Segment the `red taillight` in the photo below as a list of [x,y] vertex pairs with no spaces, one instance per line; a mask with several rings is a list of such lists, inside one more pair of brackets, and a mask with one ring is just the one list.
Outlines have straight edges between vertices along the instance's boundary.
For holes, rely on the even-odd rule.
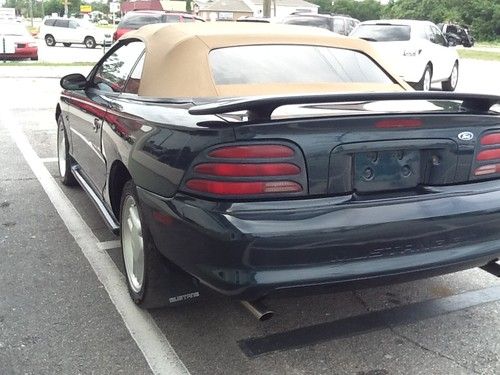
[[476,177],[486,176],[486,178],[492,178],[488,175],[498,175],[500,172],[500,163],[495,163],[494,160],[500,160],[500,132],[491,132],[484,135],[480,138],[480,149],[476,156],[476,162],[490,162],[490,164],[480,165],[475,165],[473,171],[473,175]]
[[479,161],[489,160],[500,159],[500,149],[492,149],[488,150],[484,150],[479,152],[476,158]]
[[192,169],[187,172],[183,186],[190,192],[213,197],[236,198],[243,197],[247,199],[260,197],[291,196],[303,195],[307,187],[307,180],[305,164],[302,154],[293,145],[255,143],[257,144],[238,144],[221,146],[202,152],[194,162]]
[[113,34],[113,41],[116,41],[118,39],[118,35],[116,30]]
[[485,135],[481,139],[481,145],[491,145],[500,144],[500,133],[493,133]]
[[295,175],[299,174],[301,170],[298,166],[288,163],[273,163],[251,164],[240,164],[218,163],[206,163],[197,165],[194,169],[196,173],[215,176],[244,177],[267,176],[274,176]]
[[376,121],[375,126],[377,128],[414,128],[421,127],[422,125],[422,120],[418,119],[388,119],[384,120]]
[[257,158],[255,159],[268,158],[286,158],[294,156],[294,150],[286,146],[280,145],[251,145],[247,146],[232,146],[215,149],[207,155],[214,158],[235,159],[250,159]]
[[249,195],[256,195],[270,193],[288,193],[301,192],[302,188],[300,184],[292,181],[270,181],[248,182],[240,182],[218,181],[199,179],[192,179],[186,182],[186,186],[193,191],[218,195],[230,195],[234,196]]

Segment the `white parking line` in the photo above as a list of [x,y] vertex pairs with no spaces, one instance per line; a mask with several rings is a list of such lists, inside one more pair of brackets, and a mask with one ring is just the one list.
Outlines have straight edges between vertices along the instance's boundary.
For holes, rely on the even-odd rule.
[[40,158],[40,161],[43,163],[48,163],[57,162],[58,160],[58,158],[56,157],[48,157],[46,158]]
[[121,242],[118,240],[114,240],[110,241],[100,242],[97,243],[97,247],[101,250],[108,250],[118,248],[121,246]]
[[54,206],[69,231],[81,249],[123,320],[128,330],[142,352],[153,373],[158,374],[189,374],[187,369],[177,355],[167,339],[158,327],[149,313],[140,309],[131,301],[126,287],[124,278],[106,251],[99,249],[97,245],[98,241],[96,237],[46,168],[29,143],[21,127],[9,111],[4,109],[0,118],[0,125],[6,128]]

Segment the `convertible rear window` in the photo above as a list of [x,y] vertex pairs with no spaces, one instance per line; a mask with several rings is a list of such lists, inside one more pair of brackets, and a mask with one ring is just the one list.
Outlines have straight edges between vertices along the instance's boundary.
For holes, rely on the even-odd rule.
[[389,41],[406,41],[410,40],[410,35],[411,29],[409,25],[402,25],[380,24],[366,24],[362,25],[359,25],[349,36],[360,38],[370,41],[382,41],[380,42]]
[[288,83],[307,84],[349,82],[360,83],[393,83],[390,77],[372,60],[367,56],[360,52],[352,50],[328,47],[299,45],[258,45],[254,46],[243,46],[223,48],[212,50],[209,55],[210,64],[215,83],[219,85],[238,84],[279,84]]

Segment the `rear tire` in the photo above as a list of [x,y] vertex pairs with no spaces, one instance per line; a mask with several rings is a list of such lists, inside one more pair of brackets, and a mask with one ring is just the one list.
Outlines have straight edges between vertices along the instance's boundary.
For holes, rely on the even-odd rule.
[[72,159],[69,153],[69,144],[65,127],[61,116],[59,116],[57,122],[58,126],[57,137],[57,144],[58,166],[61,181],[63,185],[69,186],[73,186],[77,185],[77,181],[71,171]]
[[72,43],[63,43],[64,47],[70,47]]
[[87,48],[92,48],[92,49],[96,47],[96,42],[94,38],[89,36],[84,39],[84,44],[86,47]]
[[422,76],[421,80],[417,83],[416,83],[414,87],[416,90],[425,91],[429,91],[431,86],[432,78],[432,71],[431,66],[427,65]]
[[50,47],[55,46],[56,42],[54,37],[50,34],[46,35],[44,39],[45,39],[46,45]]
[[448,80],[442,82],[442,89],[445,91],[454,91],[456,88],[458,81],[459,74],[459,70],[458,61],[453,65],[452,71]]
[[177,271],[157,249],[144,217],[134,182],[130,180],[125,183],[122,193],[120,208],[120,236],[122,251],[122,256],[129,293],[134,303],[143,308],[156,308],[171,305],[182,304],[183,301],[170,301],[169,298],[181,295],[185,293],[183,281],[186,276]]

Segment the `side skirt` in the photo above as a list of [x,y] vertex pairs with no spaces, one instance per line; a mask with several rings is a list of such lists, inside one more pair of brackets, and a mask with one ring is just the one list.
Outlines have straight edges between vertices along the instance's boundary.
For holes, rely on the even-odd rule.
[[99,196],[85,179],[81,172],[79,165],[75,165],[70,169],[78,182],[82,187],[96,207],[108,227],[115,235],[119,235],[120,228],[119,223],[115,216],[107,207],[104,203]]

